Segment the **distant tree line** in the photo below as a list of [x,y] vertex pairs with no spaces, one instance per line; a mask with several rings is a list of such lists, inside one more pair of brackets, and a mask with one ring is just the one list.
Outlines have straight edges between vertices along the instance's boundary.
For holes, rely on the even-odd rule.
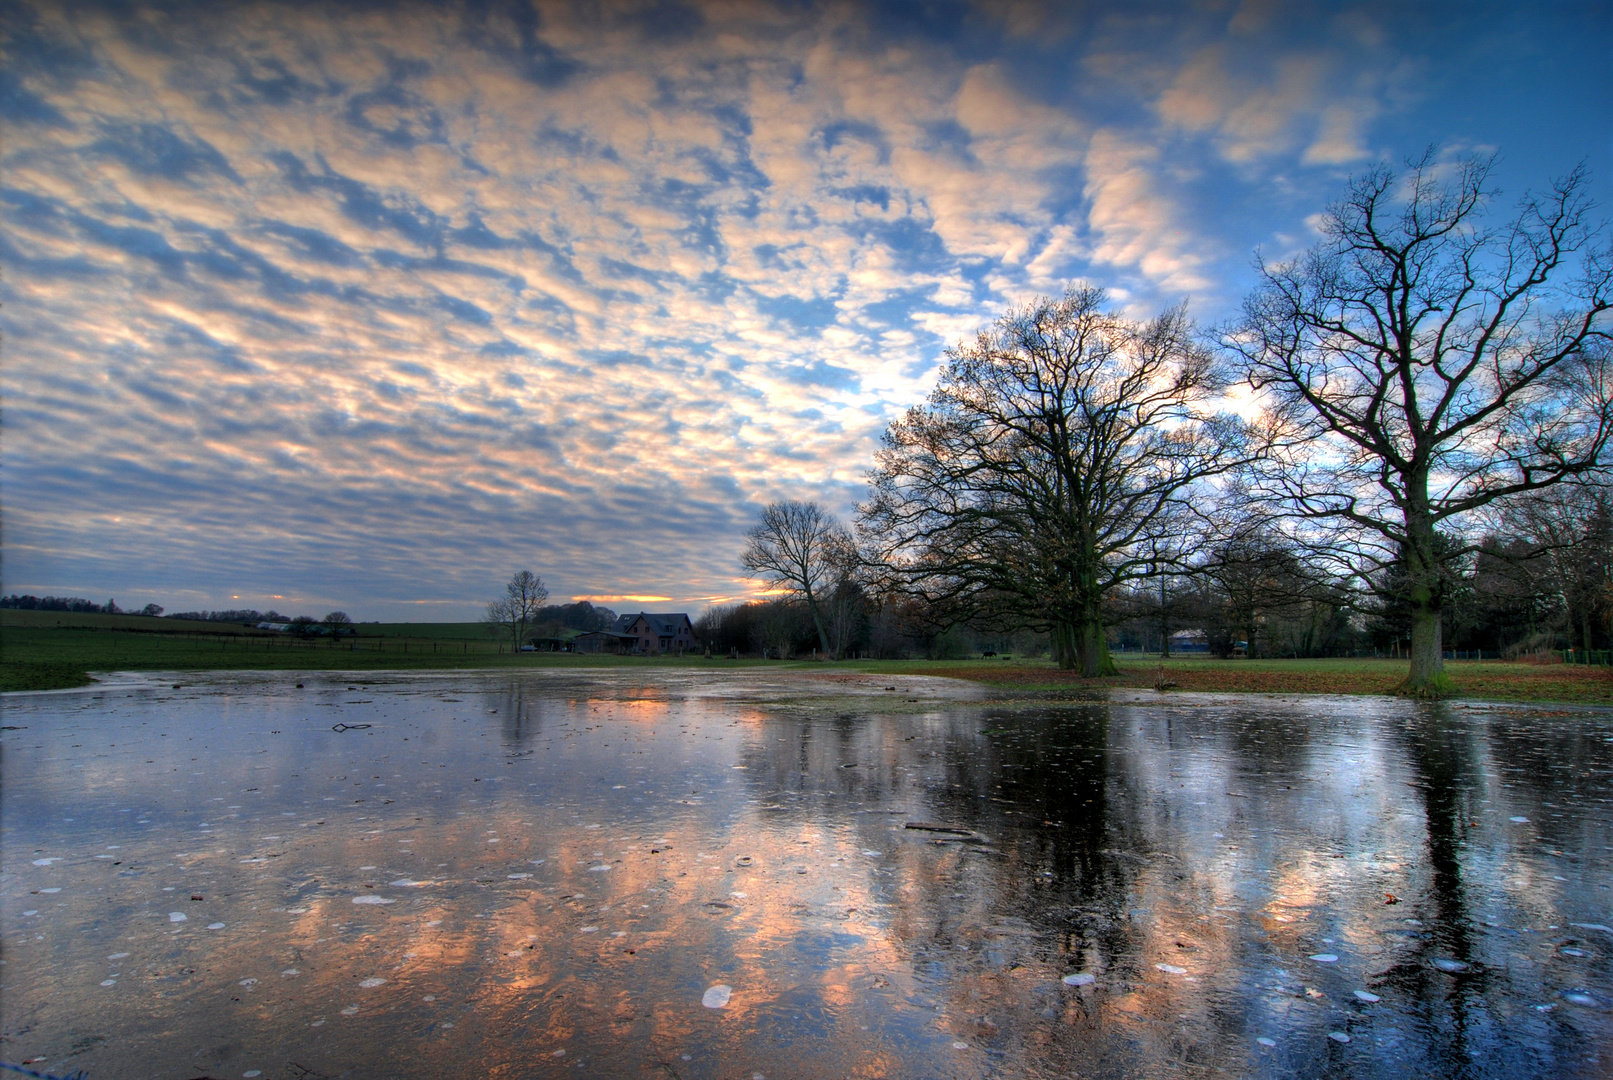
[[289,623],[292,619],[275,611],[261,612],[255,609],[230,609],[230,610],[182,612],[169,614],[167,618],[196,621],[221,622],[236,622],[254,625],[259,622]]
[[126,611],[118,606],[111,598],[104,606],[82,598],[49,596],[41,597],[14,594],[0,598],[0,609],[51,611],[79,613],[132,614],[147,616],[161,616],[164,610],[160,605],[149,604],[138,610]]

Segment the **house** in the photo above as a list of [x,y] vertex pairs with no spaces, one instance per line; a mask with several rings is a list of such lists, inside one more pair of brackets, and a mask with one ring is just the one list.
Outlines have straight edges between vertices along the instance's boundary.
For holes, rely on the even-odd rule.
[[623,654],[637,651],[640,641],[636,636],[615,632],[611,630],[600,630],[580,634],[571,641],[573,651],[580,653],[602,653]]
[[1172,654],[1209,653],[1209,643],[1205,631],[1201,629],[1189,629],[1180,631],[1170,636],[1170,650]]
[[637,644],[629,651],[644,654],[670,652],[680,654],[694,649],[696,645],[691,621],[686,613],[653,614],[641,612],[635,615],[621,615],[609,632],[634,638]]

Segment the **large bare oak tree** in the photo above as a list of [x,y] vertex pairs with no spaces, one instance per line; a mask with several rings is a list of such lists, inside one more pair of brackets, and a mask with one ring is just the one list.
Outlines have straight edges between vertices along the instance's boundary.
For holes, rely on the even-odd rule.
[[888,427],[858,522],[870,557],[882,567],[887,582],[958,619],[969,618],[1050,632],[1058,663],[1090,677],[1114,672],[1105,641],[1106,600],[1116,587],[1182,568],[1183,539],[1194,531],[1206,482],[1235,468],[1247,451],[1249,431],[1233,417],[1211,414],[1207,405],[1224,389],[1213,359],[1198,343],[1182,307],[1143,323],[1108,313],[1102,289],[1072,285],[1060,299],[1045,298],[1008,313],[970,343],[954,348],[930,400]]
[[1248,377],[1299,439],[1297,452],[1263,470],[1264,491],[1375,569],[1394,564],[1408,585],[1412,609],[1411,661],[1402,692],[1436,698],[1452,689],[1442,666],[1443,559],[1462,553],[1463,517],[1496,500],[1531,492],[1598,469],[1613,426],[1613,374],[1609,361],[1609,308],[1613,301],[1613,259],[1590,221],[1586,175],[1576,169],[1540,195],[1526,195],[1507,220],[1491,224],[1491,157],[1440,165],[1428,154],[1401,175],[1380,166],[1351,181],[1347,196],[1324,214],[1322,241],[1294,261],[1258,265],[1262,281],[1245,302],[1245,318],[1226,338],[1245,360]]

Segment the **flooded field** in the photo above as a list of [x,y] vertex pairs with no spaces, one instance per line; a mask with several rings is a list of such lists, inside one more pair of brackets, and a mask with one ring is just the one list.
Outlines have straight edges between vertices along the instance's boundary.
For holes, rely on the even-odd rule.
[[778,674],[602,671],[384,676],[213,674],[6,699],[0,789],[0,1059],[52,1073],[114,1078],[549,1077],[592,1075],[657,1078],[1319,1076],[1603,1077],[1613,1070],[1613,713],[1520,707],[1422,706],[1384,699],[1163,697],[1146,692],[1086,705],[984,702],[973,685],[915,678]]

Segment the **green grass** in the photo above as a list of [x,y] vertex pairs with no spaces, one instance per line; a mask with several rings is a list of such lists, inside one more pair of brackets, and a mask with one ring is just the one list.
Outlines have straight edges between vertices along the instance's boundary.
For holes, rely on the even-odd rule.
[[[762,661],[705,660],[697,655],[684,658],[515,653],[476,623],[361,624],[357,639],[297,641],[284,635],[243,629],[237,625],[117,616],[0,610],[0,690],[58,689],[86,685],[95,671],[299,670],[436,670],[661,666],[742,667]],[[798,661],[806,669],[868,675],[932,675],[960,678],[985,684],[1006,698],[1078,698],[1111,687],[1150,688],[1163,681],[1183,691],[1295,694],[1390,694],[1406,675],[1407,661],[1367,659],[1296,660],[1183,658],[1167,660],[1118,655],[1119,675],[1087,681],[1046,661],[1015,658],[944,661],[855,661],[830,665]],[[1459,661],[1445,666],[1458,698],[1613,705],[1613,668],[1487,661]]]
[[[178,629],[125,628],[104,622],[123,616],[70,616],[79,626],[27,625],[40,621],[0,619],[0,691],[71,688],[88,684],[90,672],[121,671],[292,670],[435,670],[685,664],[704,662],[698,658],[596,656],[513,652],[509,643],[493,639],[477,624],[402,624],[412,633],[384,632],[399,627],[364,625],[356,638],[298,640],[282,634],[249,631],[227,624],[177,623]],[[469,625],[478,628],[475,637],[464,633]],[[23,615],[56,613],[6,612]]]
[[[934,672],[980,682],[1011,692],[1057,696],[1078,695],[1099,687],[1151,688],[1165,682],[1180,691],[1294,694],[1392,694],[1408,674],[1408,661],[1370,658],[1274,659],[1157,658],[1120,655],[1118,676],[1087,681],[1046,661],[988,660],[936,662]],[[1502,661],[1447,661],[1444,671],[1457,699],[1603,704],[1613,704],[1613,668]]]

